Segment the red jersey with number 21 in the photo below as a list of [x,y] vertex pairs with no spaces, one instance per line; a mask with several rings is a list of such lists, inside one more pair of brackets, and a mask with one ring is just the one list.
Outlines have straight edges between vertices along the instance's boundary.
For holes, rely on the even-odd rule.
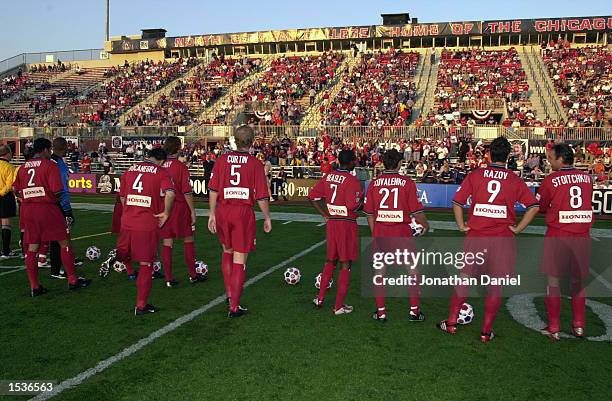
[[166,192],[170,191],[174,191],[174,186],[171,178],[166,169],[148,161],[144,161],[133,165],[121,176],[120,195],[124,200],[124,205],[121,223],[121,230],[145,231],[158,230],[158,220],[155,215],[164,211],[164,197]]
[[469,173],[459,188],[453,199],[453,203],[462,207],[466,205],[471,196],[471,207],[467,225],[471,228],[470,235],[492,235],[509,236],[513,234],[508,227],[516,224],[515,204],[520,203],[527,208],[538,207],[538,201],[525,182],[510,170],[501,165],[491,164],[486,167],[477,169]]
[[244,151],[234,151],[222,155],[218,158],[214,165],[208,189],[218,193],[218,205],[247,206],[253,207],[256,201],[261,200],[267,200],[269,196],[268,186],[263,164],[256,158]]

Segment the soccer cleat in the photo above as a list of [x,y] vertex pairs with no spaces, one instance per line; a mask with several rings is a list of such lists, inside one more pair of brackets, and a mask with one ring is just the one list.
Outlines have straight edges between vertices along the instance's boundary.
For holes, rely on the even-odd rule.
[[138,273],[136,271],[134,274],[130,275],[127,276],[129,281],[135,281],[137,278]]
[[72,290],[76,290],[80,288],[85,288],[89,286],[91,284],[92,280],[83,278],[84,277],[78,277],[77,283],[75,284],[69,284],[69,289]]
[[0,255],[0,259],[3,260],[4,260],[20,256],[20,253],[12,251],[9,251],[9,253]]
[[546,336],[553,341],[560,341],[561,339],[560,334],[557,330],[557,332],[551,332],[548,327],[543,328],[540,333]]
[[236,311],[231,311],[231,309],[228,313],[228,318],[237,318],[246,315],[248,312],[249,311],[243,308],[239,307],[238,308]]
[[165,278],[164,274],[160,273],[162,272],[153,272],[152,278],[155,279],[161,279]]
[[491,340],[495,338],[495,333],[492,331],[488,333],[483,333],[481,332],[480,338],[482,343],[487,343],[491,341]]
[[74,262],[74,266],[77,267],[79,267],[83,265],[84,263],[85,262],[81,259],[77,258],[75,258]]
[[31,291],[31,297],[35,297],[40,296],[48,292],[48,290],[42,286],[37,287],[39,288],[33,289]]
[[384,323],[387,321],[387,317],[385,312],[380,313],[380,315],[378,311],[374,311],[376,312],[373,312],[372,317],[373,319],[382,323]]
[[203,282],[207,280],[208,278],[209,277],[201,274],[196,274],[196,276],[194,277],[189,277],[189,281],[191,284],[195,284],[199,282]]
[[51,274],[50,277],[54,279],[61,279],[59,280],[67,279],[67,274],[63,271],[61,271],[57,274]]
[[338,309],[332,309],[333,314],[337,316],[340,315],[344,314],[348,314],[352,313],[353,309],[353,307],[349,305],[344,304]]
[[134,312],[135,316],[138,316],[153,313],[157,312],[158,310],[156,307],[150,304],[146,304],[144,308],[142,309],[135,307]]
[[324,302],[323,300],[318,300],[320,299],[317,298],[313,299],[313,301],[314,305],[318,308],[321,308],[322,307]]
[[175,280],[171,280],[166,282],[166,287],[171,288],[178,286],[179,282]]
[[445,320],[442,321],[436,324],[436,327],[445,332],[451,334],[456,334],[457,328],[455,324],[450,324]]
[[46,258],[43,260],[39,259],[38,264],[38,268],[49,268],[51,267],[49,263]]
[[574,337],[579,338],[584,338],[584,328],[582,327],[573,327],[572,329],[572,333]]
[[410,311],[409,316],[409,321],[414,322],[421,322],[425,320],[425,316],[423,312],[419,310],[419,311],[416,315],[414,312]]

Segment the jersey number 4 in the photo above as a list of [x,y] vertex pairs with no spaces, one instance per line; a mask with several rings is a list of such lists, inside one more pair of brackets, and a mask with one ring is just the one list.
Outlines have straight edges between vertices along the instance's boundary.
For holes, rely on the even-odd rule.
[[142,193],[144,188],[143,189],[142,174],[141,172],[136,178],[133,184],[132,189],[138,192],[138,193]]

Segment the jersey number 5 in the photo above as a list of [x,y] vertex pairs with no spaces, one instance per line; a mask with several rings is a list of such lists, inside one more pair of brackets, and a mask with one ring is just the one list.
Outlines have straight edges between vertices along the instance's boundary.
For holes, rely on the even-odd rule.
[[231,175],[230,184],[235,185],[239,185],[240,183],[240,172],[237,170],[242,166],[240,165],[233,164],[232,166],[231,164]]

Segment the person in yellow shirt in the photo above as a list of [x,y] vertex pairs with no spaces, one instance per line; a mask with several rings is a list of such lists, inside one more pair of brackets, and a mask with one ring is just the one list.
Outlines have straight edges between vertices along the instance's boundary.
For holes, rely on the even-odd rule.
[[5,259],[18,256],[11,251],[11,219],[16,216],[16,200],[12,190],[14,181],[16,176],[16,168],[9,162],[12,158],[12,150],[7,144],[0,146],[0,214],[1,230],[2,246],[0,259]]

